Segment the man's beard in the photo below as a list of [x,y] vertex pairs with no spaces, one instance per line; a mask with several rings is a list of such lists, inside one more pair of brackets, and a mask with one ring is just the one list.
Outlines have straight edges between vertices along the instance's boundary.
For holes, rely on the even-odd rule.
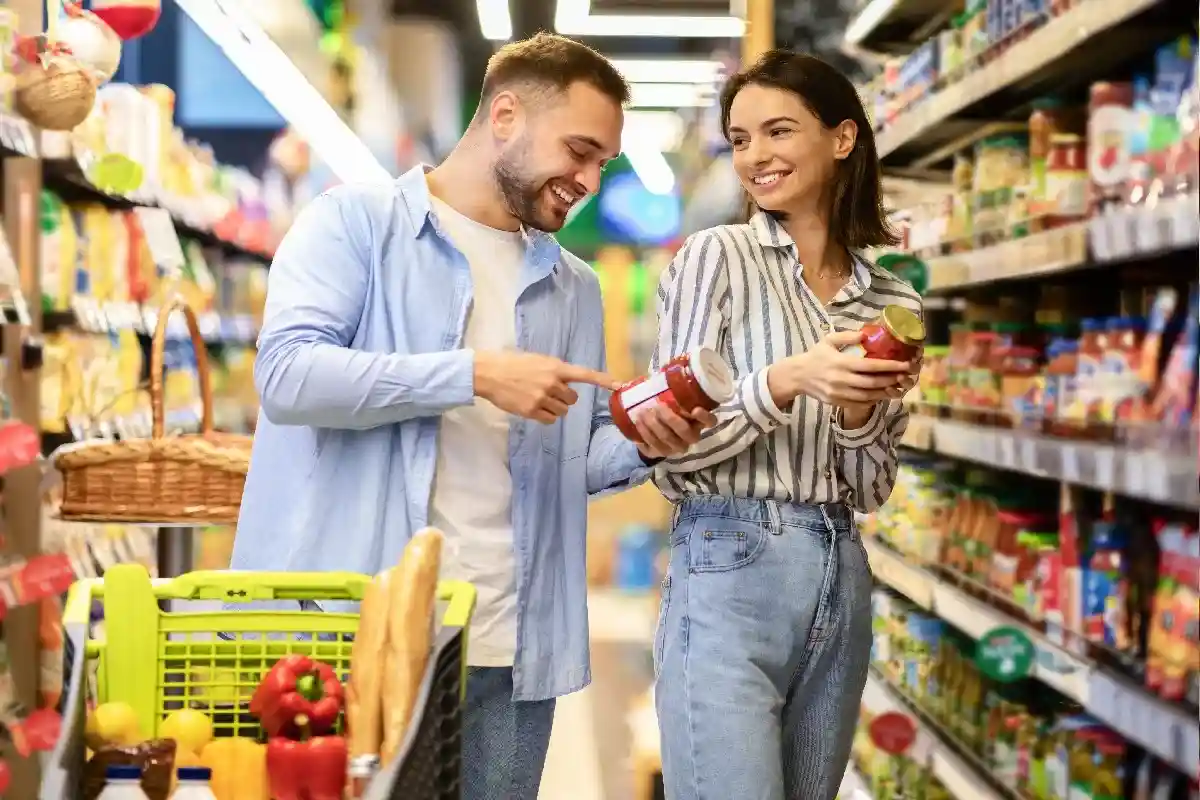
[[556,232],[562,225],[557,220],[548,219],[551,215],[539,213],[538,205],[542,194],[542,187],[524,175],[519,163],[527,156],[528,149],[519,143],[512,148],[515,152],[500,154],[493,167],[493,177],[509,211],[523,226],[550,232]]

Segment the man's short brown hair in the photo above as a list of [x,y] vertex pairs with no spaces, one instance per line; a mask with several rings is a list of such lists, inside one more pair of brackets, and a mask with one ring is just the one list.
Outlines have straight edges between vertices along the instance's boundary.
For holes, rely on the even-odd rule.
[[574,84],[581,81],[589,84],[622,106],[630,100],[630,86],[609,60],[593,49],[577,41],[555,34],[540,32],[531,38],[506,44],[490,57],[484,77],[478,116],[498,92],[507,89],[519,89],[522,85],[534,91],[541,89],[564,93]]

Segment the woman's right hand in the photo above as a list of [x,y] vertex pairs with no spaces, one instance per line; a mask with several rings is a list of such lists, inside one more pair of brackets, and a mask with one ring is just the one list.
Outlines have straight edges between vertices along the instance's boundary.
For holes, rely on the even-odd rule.
[[829,334],[814,347],[772,365],[768,374],[768,384],[773,398],[780,409],[790,405],[796,396],[803,394],[835,406],[870,404],[891,399],[895,392],[889,393],[910,371],[911,365],[905,362],[866,358],[861,355],[842,352],[846,348],[862,343],[862,331],[841,331]]

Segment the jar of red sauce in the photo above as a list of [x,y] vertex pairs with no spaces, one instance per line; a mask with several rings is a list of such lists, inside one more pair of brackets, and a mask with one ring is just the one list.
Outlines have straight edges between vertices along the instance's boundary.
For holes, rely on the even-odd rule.
[[879,318],[875,321],[864,325],[862,329],[863,337],[862,344],[856,348],[850,348],[849,351],[860,350],[865,357],[874,359],[900,361],[906,362],[915,359],[923,346],[925,339],[925,330],[921,319],[913,312],[901,306],[889,305],[884,308]]
[[658,405],[665,405],[677,414],[686,415],[696,408],[712,411],[732,397],[734,392],[733,371],[713,349],[699,348],[670,360],[657,371],[625,384],[611,394],[609,401],[610,412],[614,422],[625,437],[637,443],[644,443],[634,424],[634,419],[641,412]]

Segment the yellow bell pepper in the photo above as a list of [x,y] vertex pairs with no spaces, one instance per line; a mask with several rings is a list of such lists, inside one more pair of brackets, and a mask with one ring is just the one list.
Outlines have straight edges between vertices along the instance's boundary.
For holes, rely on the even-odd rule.
[[200,758],[202,765],[212,770],[210,787],[217,800],[270,800],[269,787],[266,768],[266,747],[248,738],[216,738],[205,747]]

